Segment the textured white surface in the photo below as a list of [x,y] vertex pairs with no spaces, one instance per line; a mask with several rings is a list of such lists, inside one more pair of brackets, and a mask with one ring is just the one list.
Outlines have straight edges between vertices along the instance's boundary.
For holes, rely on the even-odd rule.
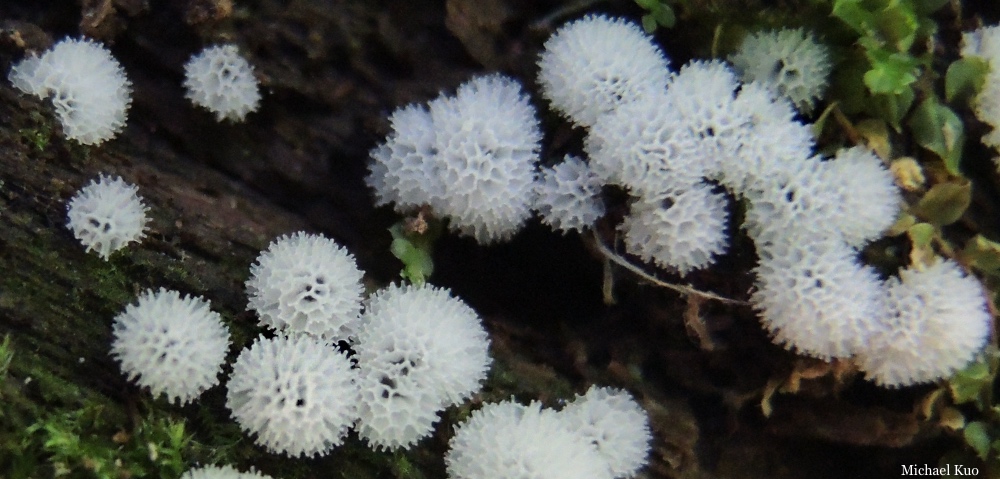
[[543,96],[551,102],[552,107],[580,126],[588,127],[594,124],[600,116],[628,103],[648,100],[648,96],[663,89],[669,75],[667,58],[639,26],[625,20],[597,15],[589,15],[583,18],[563,25],[547,40],[539,60],[539,81]]
[[298,232],[289,236],[282,236],[273,241],[250,268],[251,276],[246,283],[249,310],[257,311],[261,324],[280,331],[305,333],[332,340],[346,340],[354,335],[359,319],[363,289],[361,282],[363,274],[357,267],[354,257],[347,250],[330,239],[320,235]]
[[243,121],[247,114],[257,109],[261,98],[258,82],[250,64],[239,52],[236,46],[227,44],[208,47],[190,58],[185,67],[185,81],[186,95],[194,104],[205,108],[214,113],[217,121],[230,120],[236,122]]
[[544,223],[549,225],[556,231],[567,232],[573,230],[581,231],[592,226],[605,212],[604,203],[600,196],[602,184],[601,180],[592,172],[585,161],[568,154],[562,162],[550,168],[543,168],[535,185],[535,208]]
[[491,363],[488,351],[489,339],[476,312],[447,290],[430,286],[400,286],[392,285],[369,297],[357,341],[354,347],[360,375],[359,384],[362,396],[358,433],[376,448],[408,447],[431,432],[438,413],[446,407],[463,401],[479,390]]
[[697,184],[684,191],[642,198],[632,205],[630,213],[625,218],[620,227],[624,234],[622,239],[627,251],[647,261],[651,261],[664,268],[677,270],[681,274],[709,266],[717,255],[722,253],[729,244],[726,233],[728,216],[725,197],[703,184]]
[[827,360],[834,358],[845,358],[854,354],[864,346],[877,326],[876,321],[885,311],[884,297],[886,293],[873,269],[860,264],[853,249],[834,238],[823,241],[815,240],[779,244],[763,251],[759,265],[754,270],[757,277],[756,290],[751,297],[751,301],[760,313],[762,323],[770,333],[774,342],[803,354]]
[[265,475],[257,471],[253,470],[246,472],[241,472],[229,465],[223,466],[207,466],[187,471],[181,477],[181,479],[272,479],[271,476]]
[[449,228],[485,244],[507,240],[520,229],[530,216],[541,135],[534,109],[516,81],[501,75],[475,77],[459,87],[455,96],[441,96],[430,102],[427,107],[412,105],[396,110],[390,118],[393,130],[385,142],[371,151],[372,162],[366,182],[374,190],[377,204],[395,203],[395,208],[402,213],[429,204],[437,216],[450,218]]
[[123,129],[131,102],[131,85],[119,63],[102,44],[86,38],[76,39],[68,38],[59,42],[40,56],[29,57],[14,65],[8,77],[15,87],[43,99],[51,97],[54,108],[67,137],[84,145],[96,145],[112,138]]
[[950,260],[942,260],[923,270],[908,269],[900,271],[899,277],[887,280],[887,313],[882,316],[877,332],[858,356],[858,363],[869,379],[882,386],[896,387],[935,381],[949,376],[969,363],[984,347],[991,333],[993,320],[986,303],[986,294],[981,284],[975,277],[967,275],[958,264]]
[[816,41],[812,34],[801,28],[787,29],[756,32],[745,37],[740,47],[730,60],[746,81],[757,81],[771,86],[794,103],[799,110],[807,113],[811,111],[816,100],[821,97],[826,87],[832,66],[827,48]]
[[103,174],[77,192],[68,204],[67,225],[74,235],[88,251],[94,251],[106,261],[113,252],[125,247],[129,242],[138,242],[145,236],[144,231],[149,220],[146,214],[148,209],[144,204],[136,186],[127,183],[119,177],[112,178]]
[[584,395],[578,395],[558,413],[564,417],[570,429],[583,436],[586,441],[595,445],[600,455],[608,464],[612,476],[616,478],[633,477],[639,469],[647,463],[652,439],[648,415],[628,392],[615,388],[591,386]]
[[162,289],[156,291],[148,290],[139,296],[137,303],[128,305],[114,320],[111,355],[120,362],[123,373],[141,386],[149,388],[154,396],[163,394],[172,402],[185,404],[195,399],[205,390],[216,384],[230,343],[230,336],[218,313],[211,311],[209,302],[201,297],[181,296],[179,292]]
[[586,441],[582,435],[572,431],[562,414],[549,409],[544,409],[536,402],[526,406],[509,401],[486,405],[471,414],[468,420],[456,426],[454,435],[449,442],[450,450],[444,456],[449,479],[581,479],[609,479],[613,477],[608,464],[593,445]]
[[227,405],[236,421],[245,432],[256,435],[255,442],[274,453],[283,453],[292,457],[325,455],[334,447],[341,444],[348,430],[356,422],[359,397],[356,381],[357,374],[346,354],[337,350],[323,340],[302,334],[268,339],[259,336],[251,346],[242,351],[233,366],[233,371],[227,385]]

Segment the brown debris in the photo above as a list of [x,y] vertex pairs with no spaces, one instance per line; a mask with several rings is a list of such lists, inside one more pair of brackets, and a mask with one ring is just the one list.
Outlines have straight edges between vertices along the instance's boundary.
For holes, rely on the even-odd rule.
[[188,25],[195,26],[199,26],[218,22],[232,16],[234,6],[232,0],[190,0],[185,13],[185,21]]
[[79,26],[81,33],[88,37],[109,41],[113,40],[126,26],[125,22],[117,13],[122,12],[128,17],[134,17],[149,10],[148,0],[82,0],[81,15]]
[[447,14],[445,25],[462,43],[469,54],[488,69],[496,69],[500,67],[501,61],[498,41],[503,32],[503,24],[510,18],[511,13],[506,3],[501,0],[448,0],[446,4]]

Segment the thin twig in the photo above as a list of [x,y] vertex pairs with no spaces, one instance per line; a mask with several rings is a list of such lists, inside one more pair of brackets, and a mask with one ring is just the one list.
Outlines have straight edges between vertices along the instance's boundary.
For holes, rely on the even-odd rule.
[[589,9],[595,5],[608,0],[579,0],[577,1],[556,9],[542,18],[531,23],[530,29],[537,31],[552,31],[554,23],[559,22],[564,18],[568,17]]
[[723,297],[713,293],[701,291],[693,288],[689,286],[665,282],[644,271],[608,248],[598,236],[595,231],[594,238],[598,249],[606,258],[630,271],[634,274],[655,285],[666,288],[687,296],[696,296],[701,298],[713,300],[728,304],[741,305],[748,305],[749,302]]

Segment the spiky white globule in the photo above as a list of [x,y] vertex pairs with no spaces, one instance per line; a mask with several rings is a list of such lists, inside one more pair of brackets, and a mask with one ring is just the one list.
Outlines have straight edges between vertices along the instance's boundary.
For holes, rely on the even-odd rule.
[[601,192],[602,182],[582,159],[568,154],[562,162],[549,168],[543,168],[535,186],[535,207],[543,223],[550,225],[553,229],[564,233],[574,230],[581,231],[592,226],[605,212],[604,203],[600,196]]
[[966,365],[983,349],[990,335],[993,320],[986,303],[986,293],[978,280],[964,272],[960,265],[951,260],[939,260],[934,264],[923,269],[910,268],[900,271],[898,278],[891,278],[886,282],[887,298],[886,313],[878,317],[878,330],[864,348],[859,351],[858,362],[867,378],[882,386],[897,387],[930,382],[945,378]]
[[22,91],[44,99],[50,97],[66,137],[85,145],[97,145],[116,136],[124,127],[131,102],[131,84],[120,64],[103,44],[84,38],[76,39],[67,37],[39,56],[31,56],[14,65],[8,76],[13,85]]
[[770,85],[793,102],[799,110],[807,113],[811,111],[816,100],[821,97],[825,89],[832,66],[827,47],[816,41],[813,35],[802,28],[793,29],[785,28],[780,30],[762,31],[753,33],[745,37],[737,52],[731,56],[730,60],[746,81],[757,81]]
[[583,18],[567,23],[554,32],[545,43],[539,61],[539,80],[543,96],[552,103],[552,107],[580,126],[588,127],[594,124],[600,116],[628,103],[648,100],[648,96],[663,89],[669,75],[668,60],[648,35],[638,25],[619,18],[610,18],[600,15],[589,15]]
[[390,119],[393,130],[385,142],[371,151],[372,163],[366,181],[375,191],[377,204],[395,203],[396,210],[407,211],[425,205],[430,205],[437,216],[450,218],[449,229],[474,238],[482,245],[507,240],[519,230],[530,216],[541,135],[534,109],[517,81],[501,75],[488,75],[474,78],[459,87],[455,96],[442,95],[425,107],[412,105],[396,110]]
[[811,126],[796,120],[795,110],[788,98],[776,96],[772,89],[757,82],[749,82],[742,85],[732,103],[733,110],[742,114],[734,119],[742,124],[741,133],[737,135],[737,148],[729,148],[716,164],[716,170],[707,174],[739,197],[745,197],[756,190],[768,190],[776,177],[782,177],[781,172],[812,156],[815,143]]
[[236,45],[227,44],[211,46],[192,56],[185,65],[185,79],[186,97],[196,105],[207,109],[215,114],[217,121],[229,120],[236,122],[243,121],[248,113],[255,111],[258,107],[261,99],[258,82],[251,65],[240,53]]
[[722,253],[729,244],[726,232],[728,216],[725,197],[703,184],[696,184],[685,191],[668,193],[641,198],[631,206],[631,210],[620,226],[623,233],[623,242],[628,252],[667,269],[673,269],[682,274],[711,265],[716,256]]
[[608,464],[612,476],[616,478],[632,477],[647,463],[652,439],[648,415],[629,393],[624,390],[606,387],[591,386],[584,395],[578,395],[560,411],[570,429],[583,436],[586,441],[595,445],[600,455]]
[[255,435],[255,442],[274,453],[282,453],[292,457],[325,455],[336,446],[341,444],[349,429],[356,421],[359,396],[356,380],[357,374],[346,354],[337,350],[324,340],[303,334],[266,339],[262,336],[257,338],[252,345],[241,352],[234,365],[227,387],[227,407],[238,424],[246,433]]
[[488,352],[488,337],[476,312],[446,289],[429,286],[400,286],[392,285],[369,297],[355,348],[362,399],[357,432],[375,448],[392,449],[409,446],[432,432],[438,413],[446,407],[463,401],[479,390],[491,362]]
[[456,426],[445,457],[447,471],[449,479],[490,479],[502,477],[509,479],[612,479],[611,468],[594,446],[579,433],[572,431],[567,421],[559,412],[542,408],[540,403],[534,402],[527,406],[508,401],[486,405],[475,412],[464,422]]
[[881,160],[870,150],[862,146],[840,149],[832,160],[824,162],[826,183],[834,192],[836,196],[834,214],[822,220],[828,222],[830,228],[837,230],[849,245],[859,247],[880,236],[895,222],[900,212],[902,198],[893,175]]
[[619,185],[626,188],[635,196],[658,195],[673,191],[683,191],[693,184],[701,182],[706,173],[704,153],[701,140],[689,125],[689,119],[676,113],[670,103],[669,96],[663,92],[650,92],[645,101],[627,103],[599,117],[591,127],[585,142],[585,148],[594,174],[606,183]]
[[182,475],[180,479],[272,479],[271,476],[266,475],[252,469],[247,472],[241,472],[232,466],[227,465],[223,466],[206,466],[189,470]]
[[819,156],[818,157],[788,158],[779,165],[775,164],[767,167],[769,174],[758,178],[744,190],[743,196],[750,202],[743,227],[754,242],[760,254],[766,257],[772,248],[782,248],[794,243],[822,242],[831,237],[838,241],[843,241],[842,234],[835,228],[829,227],[828,220],[837,216],[841,199],[835,186],[828,182],[827,167]]
[[119,177],[111,177],[102,174],[78,191],[68,203],[67,226],[88,251],[93,251],[106,260],[116,251],[123,248],[132,242],[139,242],[145,235],[144,231],[149,220],[146,214],[148,208],[138,194],[138,188],[134,185],[127,183]]
[[129,305],[114,319],[111,355],[120,362],[123,373],[141,386],[149,388],[154,397],[163,394],[172,402],[185,404],[197,398],[203,391],[217,384],[230,342],[230,336],[218,313],[211,311],[209,302],[201,297],[181,296],[178,292],[161,288],[157,291],[149,290],[140,295],[137,302]]
[[345,340],[354,335],[359,319],[363,289],[361,282],[363,275],[352,256],[346,249],[332,240],[321,235],[299,232],[275,239],[250,268],[251,276],[245,283],[249,300],[247,309],[258,312],[261,324],[285,332],[301,332],[328,339]]
[[501,75],[490,75],[475,78],[460,86],[454,97],[440,98],[430,103],[430,112],[435,126],[438,151],[437,171],[445,192],[439,197],[431,200],[435,212],[449,218],[449,228],[476,239],[481,245],[509,239],[531,215],[532,197],[541,138],[541,134],[534,109],[517,81]]
[[751,297],[751,301],[760,314],[762,322],[776,343],[803,354],[823,359],[846,358],[858,352],[868,341],[876,327],[876,320],[885,310],[883,299],[885,292],[875,272],[870,267],[860,264],[853,249],[835,238],[820,240],[807,237],[801,241],[782,242],[767,246],[761,253],[761,261],[754,271],[757,277],[757,289]]
[[372,150],[370,154],[373,159],[366,181],[375,193],[377,206],[393,203],[398,211],[412,210],[431,203],[435,199],[443,197],[445,193],[441,177],[437,174],[438,162],[436,156],[438,151],[434,121],[427,107],[423,105],[412,104],[395,110],[389,118],[392,131],[384,143]]
[[817,238],[834,237],[853,247],[857,248],[878,237],[894,223],[899,213],[902,200],[892,174],[870,150],[858,146],[838,151],[833,159],[824,161],[817,157],[794,159],[765,167],[771,172],[745,185],[744,195],[750,202],[745,227],[760,249],[777,242],[812,241],[806,237]]

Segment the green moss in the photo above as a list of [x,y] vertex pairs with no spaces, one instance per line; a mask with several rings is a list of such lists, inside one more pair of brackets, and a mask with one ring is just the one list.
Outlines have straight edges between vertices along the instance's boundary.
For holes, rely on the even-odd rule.
[[19,129],[18,133],[22,139],[34,146],[36,151],[41,152],[46,150],[50,143],[52,136],[52,127],[48,120],[40,113],[36,111],[30,114],[30,118],[34,126],[26,128]]

